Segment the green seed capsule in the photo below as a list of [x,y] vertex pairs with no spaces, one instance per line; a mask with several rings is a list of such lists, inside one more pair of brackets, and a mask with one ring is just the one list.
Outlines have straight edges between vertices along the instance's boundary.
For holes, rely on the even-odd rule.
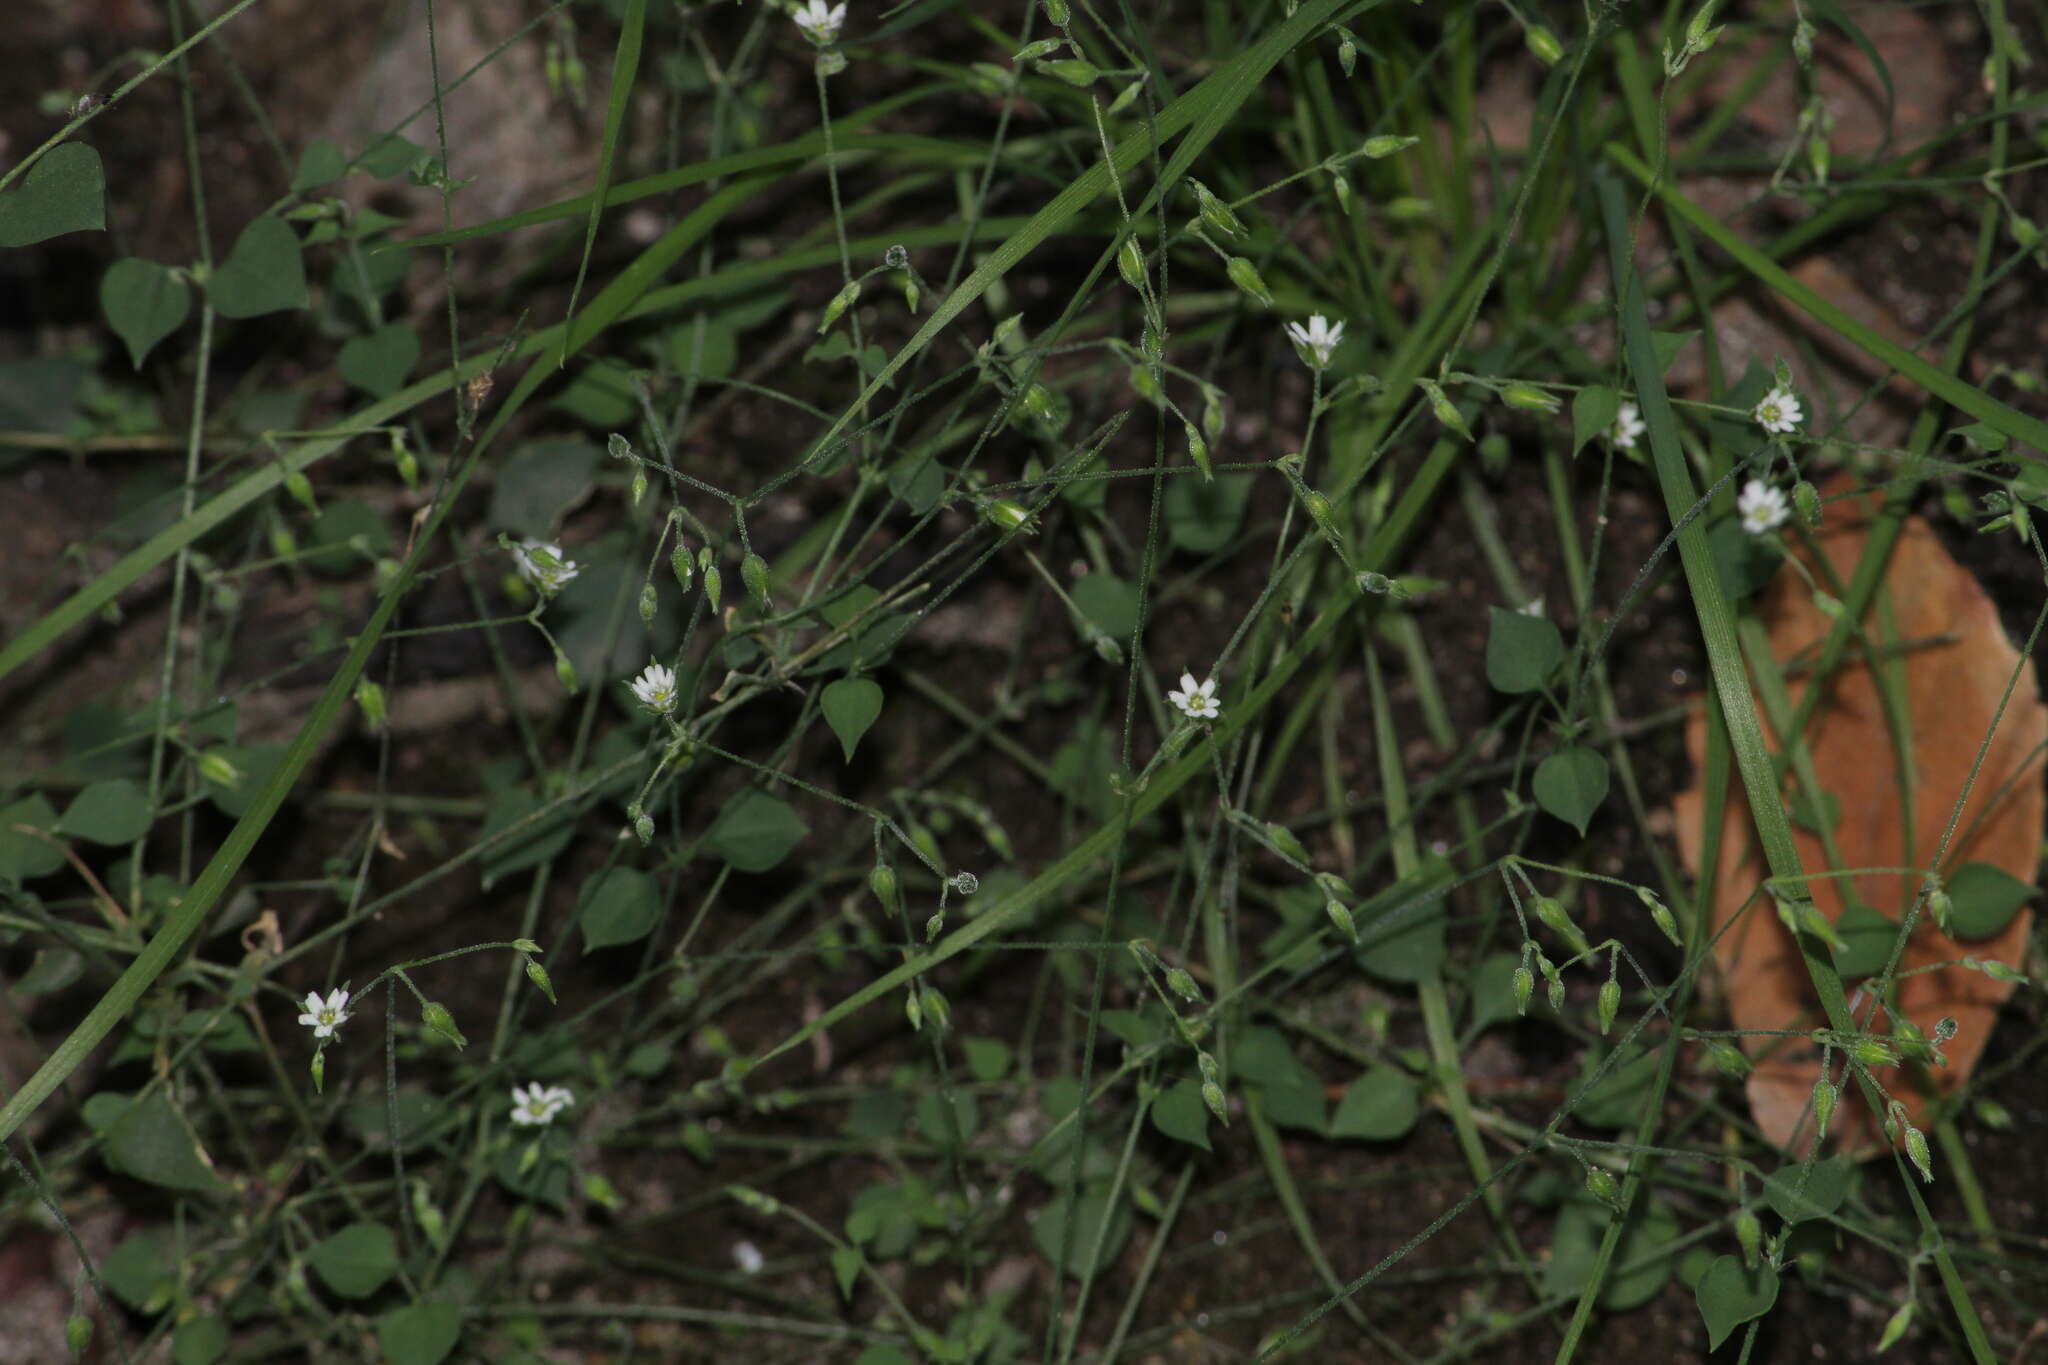
[[827,305],[817,330],[822,333],[830,329],[850,306],[857,302],[860,291],[859,282],[850,282],[841,289]]
[[1134,237],[1127,237],[1118,252],[1118,270],[1127,285],[1135,289],[1142,289],[1145,277],[1143,253]]
[[892,868],[884,863],[878,863],[871,871],[869,878],[870,889],[887,912],[896,913],[899,907],[897,878]]
[[1619,1199],[1619,1187],[1612,1174],[1601,1167],[1593,1166],[1588,1168],[1585,1181],[1587,1190],[1602,1201],[1613,1205]]
[[1952,934],[1953,901],[1949,893],[1941,886],[1937,884],[1929,893],[1928,902],[1929,911],[1938,929],[1945,934]]
[[1812,1095],[1812,1102],[1817,1140],[1825,1137],[1836,1102],[1836,1089],[1824,1076],[1815,1085]]
[[1183,968],[1176,967],[1166,970],[1166,983],[1169,989],[1182,998],[1192,1002],[1200,1002],[1203,998],[1200,988],[1191,974]]
[[1526,1015],[1527,1009],[1533,994],[1534,984],[1534,975],[1525,964],[1516,968],[1513,978],[1513,989],[1518,1015]]
[[573,694],[578,690],[578,679],[576,670],[566,654],[558,650],[555,657],[555,663],[557,675],[565,690]]
[[1757,1263],[1762,1241],[1762,1224],[1753,1212],[1745,1210],[1735,1220],[1735,1233],[1742,1252],[1745,1265],[1753,1268]]
[[657,594],[651,583],[645,583],[639,595],[638,610],[644,626],[651,628],[656,612],[658,599]]
[[1232,283],[1243,293],[1262,307],[1269,308],[1273,307],[1273,297],[1254,264],[1249,259],[1242,257],[1230,257],[1225,271]]
[[722,576],[715,564],[703,569],[702,573],[704,592],[711,612],[716,615],[719,610],[722,582]]
[[1926,1137],[1917,1127],[1907,1126],[1904,1145],[1907,1154],[1921,1176],[1924,1183],[1932,1183],[1931,1155]]
[[1362,146],[1362,154],[1369,159],[1381,159],[1404,150],[1419,143],[1420,139],[1414,136],[1383,134],[1368,139]]
[[386,696],[381,686],[372,680],[363,679],[358,682],[354,696],[363,716],[365,724],[373,731],[380,731],[385,727],[388,717]]
[[1560,407],[1560,400],[1548,391],[1527,383],[1516,381],[1506,384],[1501,390],[1501,397],[1506,404],[1517,409],[1547,413],[1556,413]]
[[91,1344],[94,1328],[93,1321],[87,1316],[80,1314],[72,1314],[66,1319],[65,1332],[67,1348],[74,1359],[81,1357]]
[[1810,481],[1802,479],[1795,484],[1793,490],[1794,504],[1804,522],[1811,528],[1819,527],[1823,518],[1822,503],[1816,488]]
[[690,590],[694,573],[694,567],[692,559],[685,545],[679,542],[671,554],[671,568],[681,590],[686,593]]
[[437,1002],[428,1002],[423,1008],[423,1026],[458,1047],[466,1046],[467,1041],[458,1028],[450,1011],[443,1005]]
[[1269,822],[1264,827],[1266,837],[1275,849],[1284,855],[1298,862],[1305,863],[1309,862],[1309,855],[1297,837],[1286,826]]
[[1351,912],[1339,901],[1332,899],[1325,902],[1326,914],[1338,931],[1349,941],[1356,943],[1358,939],[1358,934]]
[[927,943],[932,942],[943,929],[944,921],[944,912],[937,912],[930,916],[926,923],[924,932]]
[[541,964],[529,958],[525,964],[525,971],[531,982],[544,994],[551,1004],[558,1003],[549,975]]
[[1200,469],[1204,482],[1213,481],[1213,472],[1211,466],[1208,445],[1202,436],[1191,423],[1184,421],[1184,432],[1191,461]]
[[634,817],[633,825],[635,836],[644,847],[650,844],[655,831],[654,823],[651,817],[643,812]]
[[1044,0],[1044,7],[1048,20],[1056,27],[1065,29],[1070,21],[1070,9],[1067,0]]
[[284,483],[288,493],[310,513],[318,515],[319,507],[310,480],[304,473],[296,470],[288,473],[285,478]]
[[756,553],[750,553],[742,559],[741,570],[743,583],[750,598],[759,610],[766,611],[770,609],[769,580],[769,569],[764,559]]
[[1085,88],[1099,78],[1102,73],[1093,63],[1079,59],[1062,59],[1037,63],[1040,70],[1078,88]]
[[1201,1093],[1204,1103],[1216,1118],[1227,1125],[1228,1121],[1225,1095],[1220,1086],[1212,1081],[1206,1081],[1201,1088]]
[[1555,33],[1545,26],[1537,25],[1526,30],[1525,39],[1528,49],[1547,66],[1554,66],[1564,55],[1562,44]]
[[1617,981],[1610,979],[1601,986],[1598,996],[1597,1005],[1599,1031],[1603,1036],[1610,1032],[1618,1012],[1620,1001],[1621,991]]
[[1210,230],[1227,237],[1236,238],[1245,236],[1246,232],[1243,224],[1228,204],[1218,198],[1199,182],[1190,180],[1190,184],[1196,196],[1199,215],[1202,221]]
[[309,1068],[316,1094],[324,1094],[324,1050],[316,1051],[310,1062]]
[[1752,1068],[1746,1054],[1738,1047],[1723,1039],[1715,1039],[1708,1044],[1709,1057],[1720,1071],[1734,1079],[1745,1079]]
[[1356,46],[1349,33],[1340,33],[1338,56],[1340,67],[1347,79],[1351,78],[1355,71],[1357,56]]
[[1328,499],[1318,492],[1310,490],[1303,497],[1304,507],[1317,526],[1326,532],[1332,531],[1333,509]]
[[905,1003],[905,1014],[914,1031],[922,1031],[924,1015],[917,991],[914,989],[907,993]]
[[1552,897],[1544,896],[1538,898],[1535,904],[1536,914],[1540,921],[1570,944],[1576,952],[1585,952],[1588,946],[1585,936],[1559,901]]

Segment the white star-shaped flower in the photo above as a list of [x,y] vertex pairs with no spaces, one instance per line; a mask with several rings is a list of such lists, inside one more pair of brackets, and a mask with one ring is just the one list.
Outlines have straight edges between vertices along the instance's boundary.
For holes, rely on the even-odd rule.
[[1646,432],[1646,424],[1641,417],[1638,405],[1631,403],[1624,403],[1618,408],[1611,431],[1611,437],[1615,446],[1622,450],[1632,450],[1640,436]]
[[1191,673],[1184,672],[1180,679],[1181,689],[1168,691],[1168,699],[1188,718],[1198,720],[1211,720],[1220,716],[1220,707],[1215,696],[1216,685],[1213,679],[1197,683]]
[[544,1125],[552,1121],[556,1115],[574,1103],[573,1093],[565,1087],[555,1086],[544,1087],[537,1082],[512,1089],[514,1104],[511,1116],[515,1124],[526,1126]]
[[336,988],[324,1000],[318,992],[309,993],[304,1002],[304,1010],[297,1020],[301,1024],[313,1028],[316,1039],[324,1039],[333,1035],[341,1024],[349,1018],[346,1008],[351,995],[346,989]]
[[1750,534],[1759,536],[1769,533],[1785,522],[1789,515],[1788,502],[1784,492],[1759,480],[1752,480],[1746,483],[1738,496],[1737,505],[1743,529]]
[[560,545],[528,539],[513,550],[515,565],[521,576],[544,598],[552,598],[581,572],[575,562],[564,558]]
[[629,687],[641,704],[654,714],[666,714],[672,711],[677,703],[676,676],[673,670],[656,663],[651,663],[644,671],[629,683]]
[[1318,313],[1312,316],[1308,324],[1290,323],[1286,325],[1286,332],[1304,363],[1317,370],[1322,370],[1329,365],[1336,349],[1342,340],[1345,324],[1341,321],[1332,323]]
[[792,17],[804,34],[815,44],[822,46],[835,42],[846,16],[846,5],[842,3],[828,8],[821,0],[808,0],[808,4],[794,11]]
[[1803,419],[1803,410],[1797,395],[1788,389],[1774,387],[1762,397],[1752,411],[1753,418],[1766,432],[1777,434],[1787,433],[1796,429]]

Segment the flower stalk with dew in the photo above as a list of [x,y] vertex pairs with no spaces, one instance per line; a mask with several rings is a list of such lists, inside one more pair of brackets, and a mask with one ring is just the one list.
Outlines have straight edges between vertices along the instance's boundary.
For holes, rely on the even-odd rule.
[[1638,405],[1624,402],[1619,407],[1610,430],[1611,440],[1616,448],[1626,451],[1633,450],[1638,440],[1647,430],[1646,422],[1642,419]]
[[528,539],[512,549],[516,569],[522,578],[531,585],[544,601],[552,598],[580,573],[576,562],[564,558],[560,545]]
[[346,1009],[351,994],[346,989],[336,988],[324,998],[317,992],[309,993],[304,1003],[304,1010],[298,1018],[298,1023],[312,1028],[316,1039],[330,1038],[350,1016]]
[[1769,534],[1789,518],[1788,501],[1784,492],[1759,480],[1749,480],[1738,495],[1737,506],[1743,528],[1749,535],[1758,536]]
[[808,0],[808,4],[793,11],[792,18],[803,33],[813,44],[823,47],[836,41],[846,16],[845,3],[827,7],[822,0]]
[[511,1117],[514,1123],[523,1126],[537,1126],[549,1124],[560,1112],[574,1105],[574,1095],[568,1088],[559,1086],[542,1086],[538,1082],[514,1088],[511,1093],[514,1101]]
[[1795,431],[1803,420],[1803,408],[1796,394],[1784,387],[1774,387],[1763,396],[1752,410],[1752,417],[1767,433],[1782,434]]
[[1214,679],[1197,682],[1191,673],[1185,671],[1180,678],[1181,688],[1168,691],[1168,700],[1188,718],[1194,720],[1214,720],[1220,716],[1220,706],[1215,696],[1216,686]]
[[1321,314],[1312,315],[1306,326],[1298,323],[1287,323],[1285,329],[1298,355],[1305,364],[1317,371],[1327,368],[1343,338],[1345,324],[1341,321],[1332,323]]

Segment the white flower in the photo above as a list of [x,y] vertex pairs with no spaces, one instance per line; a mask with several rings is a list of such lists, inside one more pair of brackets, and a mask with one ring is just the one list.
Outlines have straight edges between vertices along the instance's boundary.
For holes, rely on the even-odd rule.
[[656,663],[651,663],[640,675],[629,683],[629,687],[642,705],[655,714],[666,714],[673,710],[677,701],[675,671]]
[[1317,370],[1322,370],[1329,365],[1337,347],[1341,343],[1345,325],[1341,320],[1333,324],[1319,314],[1312,316],[1306,328],[1298,323],[1286,324],[1286,332],[1304,363]]
[[1751,535],[1764,535],[1775,529],[1787,520],[1789,514],[1787,498],[1784,492],[1759,480],[1751,480],[1745,484],[1738,497],[1737,504],[1743,529]]
[[1642,420],[1638,406],[1632,403],[1624,403],[1618,408],[1611,431],[1612,443],[1621,450],[1633,450],[1638,439],[1646,430],[1646,423]]
[[333,1035],[341,1024],[349,1018],[346,1007],[351,995],[346,989],[336,988],[324,1000],[318,992],[309,993],[304,1003],[304,1011],[298,1018],[299,1023],[313,1028],[316,1039],[324,1039]]
[[733,1258],[741,1273],[751,1275],[758,1274],[765,1264],[765,1259],[761,1251],[751,1242],[743,1240],[735,1244],[732,1249]]
[[792,17],[802,31],[813,43],[823,46],[835,41],[846,16],[846,5],[842,3],[829,8],[820,0],[808,0],[808,5],[795,10]]
[[517,571],[544,598],[552,598],[570,581],[578,575],[579,569],[575,562],[564,558],[560,545],[529,539],[512,550]]
[[574,1104],[574,1094],[565,1087],[554,1086],[544,1087],[537,1082],[528,1085],[514,1088],[512,1094],[514,1105],[511,1116],[515,1124],[530,1126],[547,1124],[560,1112]]
[[1181,678],[1181,689],[1168,691],[1168,699],[1187,717],[1198,720],[1214,719],[1220,716],[1220,708],[1215,697],[1215,683],[1213,679],[1197,683],[1191,673],[1184,672]]
[[1520,614],[1538,618],[1546,617],[1545,597],[1541,594],[1531,598],[1517,609]]
[[1803,410],[1797,395],[1789,390],[1775,387],[1764,395],[1752,411],[1753,419],[1767,432],[1777,434],[1794,431],[1803,419]]

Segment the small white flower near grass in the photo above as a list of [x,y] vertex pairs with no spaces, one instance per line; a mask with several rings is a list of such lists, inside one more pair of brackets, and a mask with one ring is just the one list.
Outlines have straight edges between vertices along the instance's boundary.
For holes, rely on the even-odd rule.
[[1618,409],[1613,424],[1611,434],[1614,447],[1625,451],[1634,449],[1638,440],[1646,431],[1646,424],[1641,416],[1639,407],[1632,403],[1622,403]]
[[764,1254],[752,1243],[744,1240],[735,1244],[732,1249],[733,1260],[742,1274],[751,1276],[759,1273],[765,1264]]
[[575,562],[564,558],[560,545],[528,539],[513,549],[515,564],[520,575],[546,600],[553,597],[581,572]]
[[346,1008],[351,995],[347,990],[336,988],[324,998],[317,992],[309,993],[304,1003],[304,1010],[298,1019],[298,1023],[313,1028],[315,1039],[325,1039],[334,1035],[339,1026],[350,1017]]
[[828,8],[821,0],[808,0],[808,4],[795,10],[792,17],[807,38],[819,46],[828,45],[836,40],[846,17],[846,5],[842,3]]
[[516,1087],[511,1091],[514,1103],[511,1116],[514,1123],[523,1126],[547,1125],[563,1110],[573,1105],[575,1096],[568,1088],[559,1086],[543,1086],[536,1082],[525,1086]]
[[1184,672],[1180,679],[1181,689],[1168,691],[1168,699],[1187,717],[1194,720],[1212,720],[1220,717],[1220,708],[1215,695],[1216,685],[1213,679],[1197,682],[1191,673]]
[[1788,433],[1797,429],[1803,419],[1803,410],[1797,395],[1787,388],[1774,387],[1763,396],[1752,411],[1753,418],[1766,432],[1774,434]]
[[1342,341],[1345,325],[1342,321],[1331,323],[1322,314],[1313,315],[1306,326],[1298,323],[1286,323],[1286,331],[1302,361],[1311,368],[1320,371],[1329,365],[1336,349]]
[[1788,501],[1784,491],[1758,480],[1749,480],[1738,495],[1737,506],[1743,529],[1752,536],[1763,536],[1773,531],[1787,520],[1789,515]]
[[651,712],[661,716],[670,713],[677,703],[676,676],[673,670],[657,663],[650,663],[648,667],[628,684],[636,699]]

